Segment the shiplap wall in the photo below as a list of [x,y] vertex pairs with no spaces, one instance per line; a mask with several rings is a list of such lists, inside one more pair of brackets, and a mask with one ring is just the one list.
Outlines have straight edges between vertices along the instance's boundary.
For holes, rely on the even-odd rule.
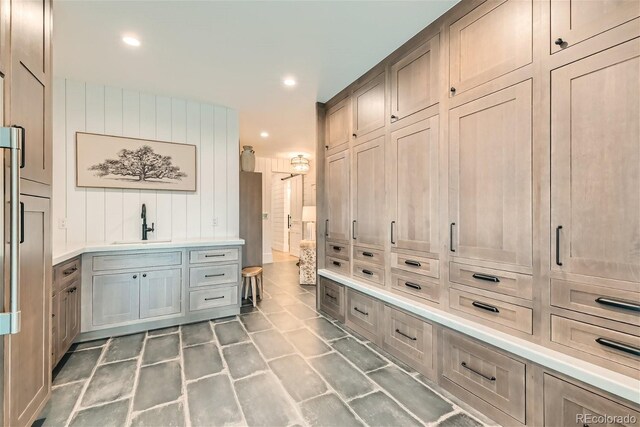
[[[141,239],[141,205],[146,203],[148,223],[155,222],[156,231],[148,236],[156,240],[219,237],[237,237],[239,229],[239,129],[237,111],[224,107],[60,78],[55,78],[53,90],[54,137],[53,142],[53,243],[55,253],[87,244]],[[75,134],[81,131],[192,144],[197,146],[197,192],[188,192],[86,188],[76,187]],[[59,226],[62,219],[66,219],[66,229]]]

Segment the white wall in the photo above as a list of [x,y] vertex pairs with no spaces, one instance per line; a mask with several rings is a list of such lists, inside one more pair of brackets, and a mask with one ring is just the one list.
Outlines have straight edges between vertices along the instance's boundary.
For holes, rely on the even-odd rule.
[[[238,116],[236,111],[224,107],[59,78],[54,80],[53,97],[54,132],[53,143],[53,254],[87,244],[141,239],[140,205],[146,203],[148,222],[155,222],[156,232],[149,235],[151,239],[178,239],[238,236],[239,220],[239,153]],[[80,188],[75,186],[75,135],[76,131],[83,131],[192,144],[197,146],[197,192]],[[66,229],[61,227],[61,222],[66,218]]]

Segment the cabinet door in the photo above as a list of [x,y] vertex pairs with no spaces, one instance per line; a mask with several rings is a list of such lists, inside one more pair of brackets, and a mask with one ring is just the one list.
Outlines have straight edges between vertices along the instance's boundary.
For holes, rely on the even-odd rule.
[[450,76],[451,96],[455,95],[506,74],[532,62],[532,0],[487,0],[450,26]]
[[170,270],[164,270],[143,272],[140,282],[140,318],[146,318],[172,314],[180,313],[181,309],[181,269],[174,269]]
[[51,351],[50,344],[51,312],[51,276],[50,203],[48,199],[34,197],[22,196],[21,201],[24,205],[24,241],[20,245],[20,262],[19,305],[21,312],[21,329],[18,334],[5,336],[4,376],[5,380],[5,400],[4,425],[30,425],[48,396],[51,382]]
[[326,155],[330,155],[348,148],[349,141],[351,136],[351,103],[349,97],[328,110],[326,116],[326,130],[325,134],[326,142]]
[[532,149],[531,136],[531,80],[519,84],[450,110],[450,200],[452,251],[454,256],[495,262],[530,268],[532,264],[532,246],[531,153]]
[[350,173],[349,152],[345,151],[326,158],[326,164],[325,185],[326,203],[328,215],[325,224],[325,236],[328,240],[339,242],[348,243],[350,236],[349,214],[350,192],[350,180],[349,182]]
[[640,176],[640,43],[637,39],[552,71],[551,165],[552,171],[551,199],[552,231],[552,269],[558,272],[632,281],[640,280]]
[[[589,1],[567,0],[551,0],[551,35],[550,46],[552,54],[567,46],[571,46],[639,17],[640,13],[640,2],[636,0],[593,0]],[[557,39],[562,39],[567,45],[556,45]]]
[[59,302],[60,319],[58,324],[59,326],[59,354],[62,356],[69,348],[78,334],[80,327],[80,317],[79,313],[80,305],[80,282],[79,280],[72,283],[58,294]]
[[10,121],[14,125],[25,127],[24,163],[21,173],[22,178],[46,184],[51,184],[51,144],[52,132],[51,128],[50,45],[50,13],[51,9],[49,0],[23,0],[11,2],[11,50],[12,60]]
[[59,310],[60,300],[60,293],[57,294],[52,297],[51,330],[51,340],[50,344],[51,352],[51,363],[52,369],[56,365],[59,359],[59,352],[58,350],[59,346],[58,333],[59,329],[58,322],[60,318]]
[[434,253],[438,251],[438,176],[439,172],[438,145],[438,117],[434,116],[391,133],[389,160],[389,190],[390,204],[392,209],[391,242],[393,248],[414,250]]
[[385,74],[383,73],[356,91],[352,97],[353,123],[353,137],[356,138],[356,142],[368,133],[381,128],[385,126]]
[[92,293],[92,322],[94,326],[123,323],[124,322],[135,320],[139,318],[139,287],[140,279],[138,273],[122,273],[93,276]]
[[375,248],[384,248],[384,241],[387,236],[387,228],[384,224],[385,205],[384,154],[384,134],[353,149],[353,172],[352,176],[353,188],[353,222],[351,226],[352,237],[355,244],[364,245]]
[[439,71],[438,67],[439,55],[439,35],[437,35],[414,50],[392,65],[390,69],[391,75],[391,121],[399,120],[428,107],[438,102],[438,79]]

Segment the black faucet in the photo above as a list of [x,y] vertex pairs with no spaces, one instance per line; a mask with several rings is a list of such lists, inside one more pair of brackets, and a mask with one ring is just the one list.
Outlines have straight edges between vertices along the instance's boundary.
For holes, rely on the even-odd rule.
[[142,222],[142,239],[143,241],[148,240],[148,232],[154,232],[154,223],[152,223],[152,227],[150,228],[147,227],[146,216],[146,208],[145,204],[142,204],[142,210],[141,214]]

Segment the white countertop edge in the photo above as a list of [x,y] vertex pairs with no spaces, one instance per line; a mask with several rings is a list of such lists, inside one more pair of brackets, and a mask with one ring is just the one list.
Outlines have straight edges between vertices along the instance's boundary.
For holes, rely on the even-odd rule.
[[207,247],[230,246],[244,245],[245,240],[235,237],[229,238],[193,239],[178,240],[174,240],[167,242],[157,242],[141,243],[137,242],[118,244],[103,243],[78,247],[54,254],[52,258],[52,265],[56,265],[75,257],[85,253],[106,252],[116,252],[136,250],[146,250],[176,248]]
[[414,301],[382,289],[377,289],[362,282],[325,269],[319,269],[318,274],[361,292],[392,304],[404,310],[470,336],[545,367],[556,371],[628,400],[640,405],[640,381],[616,372],[525,340],[493,329],[441,310]]

